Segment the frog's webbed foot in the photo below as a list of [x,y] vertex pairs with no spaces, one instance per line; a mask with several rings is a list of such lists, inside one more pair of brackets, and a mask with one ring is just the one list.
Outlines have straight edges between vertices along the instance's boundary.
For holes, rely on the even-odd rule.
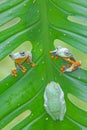
[[17,68],[18,70],[19,68],[22,72],[26,72],[27,69],[23,66],[18,64],[15,64]]
[[[67,72],[72,72],[73,70],[72,66],[68,67],[67,66],[63,66],[61,69],[61,71],[62,73]],[[75,69],[75,68],[74,67],[74,69]]]
[[56,56],[52,55],[51,58],[54,59],[54,57],[57,61],[58,58],[57,54]]
[[62,73],[66,72],[65,71],[65,66],[62,66],[60,70],[61,70]]
[[81,62],[79,61],[80,62],[76,62],[76,66],[81,66]]
[[62,66],[60,70],[61,70],[62,73],[66,72],[68,70],[70,70],[68,69],[72,66],[69,64],[65,65],[67,66]]
[[51,58],[52,59],[54,59],[56,57],[52,55]]
[[24,74],[27,70],[24,66],[21,66],[21,70]]
[[27,61],[29,62],[27,62],[29,66],[30,65],[33,67],[35,67],[36,64],[32,62]]
[[35,63],[32,63],[28,62],[28,65],[32,65],[30,66],[35,67]]
[[51,57],[51,59],[55,59],[54,58],[57,60],[58,59],[58,55],[57,55],[53,53],[49,53],[52,54]]
[[55,59],[53,58],[58,59],[58,56],[55,51],[50,51],[49,54],[51,54],[51,58],[53,59]]
[[32,65],[30,66],[35,67],[35,63],[33,63],[31,58],[28,56],[27,61],[26,59],[27,63],[27,64]]
[[16,77],[17,75],[16,71],[17,69],[16,68],[12,68],[12,76]]
[[35,63],[31,63],[31,66],[34,67],[35,67],[36,64]]
[[77,70],[79,67],[80,65],[81,67],[81,62],[75,62],[74,64],[73,71]]

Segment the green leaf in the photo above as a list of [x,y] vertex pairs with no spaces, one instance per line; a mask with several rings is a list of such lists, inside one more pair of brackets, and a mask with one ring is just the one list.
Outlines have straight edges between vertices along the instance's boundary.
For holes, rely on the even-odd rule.
[[[86,61],[87,51],[87,7],[86,0],[52,0],[0,0],[0,62],[1,67],[0,72],[1,73],[0,78],[1,78],[0,85],[0,129],[5,130],[58,130],[56,129],[63,130],[87,130],[87,69],[87,59]],[[54,81],[59,83],[65,94],[65,96],[67,111],[65,116],[64,121],[53,121],[49,115],[46,112],[43,105],[44,101],[43,96],[46,85],[52,81]],[[77,59],[82,61],[82,68],[79,69],[71,73],[61,73],[60,68],[66,62],[61,59],[55,60],[50,59],[49,51],[55,49],[53,48],[58,45],[62,45],[66,47],[70,48],[75,55]],[[27,72],[23,74],[20,70],[17,71],[18,75],[17,77],[14,77],[10,74],[12,65],[13,63],[8,56],[12,52],[19,48],[19,52],[22,44],[22,50],[28,50],[28,48],[32,48],[33,60],[37,65],[33,68],[25,63],[23,65],[27,68]]]

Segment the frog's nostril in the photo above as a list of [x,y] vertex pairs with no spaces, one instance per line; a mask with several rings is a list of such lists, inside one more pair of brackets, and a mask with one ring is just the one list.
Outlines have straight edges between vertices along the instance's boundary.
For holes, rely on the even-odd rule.
[[9,54],[9,57],[12,57],[12,54]]

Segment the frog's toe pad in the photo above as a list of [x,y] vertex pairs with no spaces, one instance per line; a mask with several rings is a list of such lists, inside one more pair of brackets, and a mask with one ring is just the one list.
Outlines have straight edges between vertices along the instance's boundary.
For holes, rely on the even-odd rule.
[[77,66],[81,66],[81,62],[77,62],[76,64]]
[[31,66],[34,67],[37,65],[34,63],[33,62]]
[[57,61],[58,57],[58,56],[56,56],[55,58]]
[[23,73],[27,72],[25,71],[27,70],[22,70]]
[[23,74],[24,73],[28,70],[24,67],[22,69]]
[[52,54],[51,58],[54,59],[55,58]]
[[65,71],[65,66],[64,66],[60,69],[61,71],[62,72],[64,73]]
[[12,76],[17,77],[17,74],[16,73],[12,73]]
[[17,69],[16,68],[12,68],[12,71],[16,71]]

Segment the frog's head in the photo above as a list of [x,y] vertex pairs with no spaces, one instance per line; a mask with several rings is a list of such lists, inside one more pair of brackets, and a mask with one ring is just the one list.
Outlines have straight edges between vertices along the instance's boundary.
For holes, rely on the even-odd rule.
[[69,49],[61,47],[62,46],[58,46],[56,49],[56,53],[58,56],[65,57],[71,57],[72,55],[71,51]]
[[15,59],[24,58],[25,56],[25,52],[23,50],[22,52],[12,53],[9,55],[10,58],[14,60]]

